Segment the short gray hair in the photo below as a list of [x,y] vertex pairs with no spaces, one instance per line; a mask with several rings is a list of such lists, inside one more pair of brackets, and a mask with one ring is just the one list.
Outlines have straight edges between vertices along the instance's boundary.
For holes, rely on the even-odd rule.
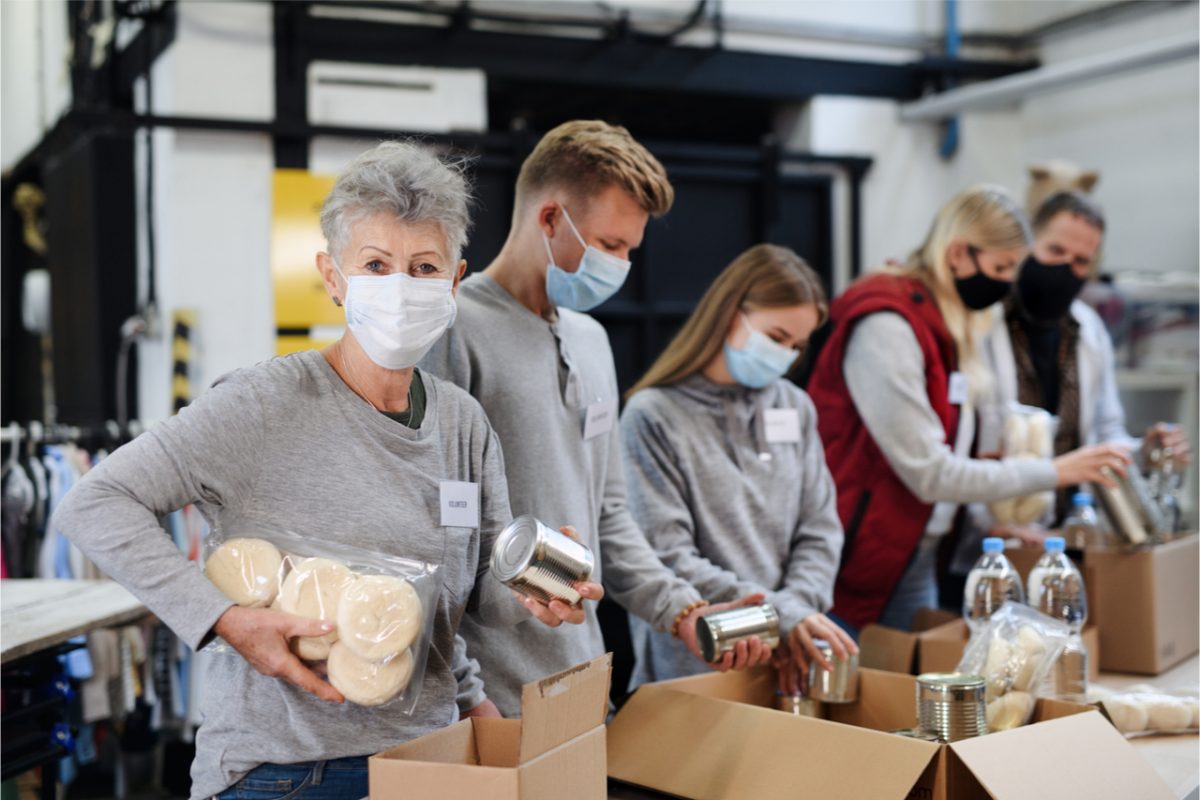
[[466,159],[442,160],[427,147],[410,141],[385,141],[357,157],[340,175],[322,207],[320,219],[329,252],[337,262],[348,241],[350,227],[364,218],[382,213],[408,223],[436,225],[444,236],[451,257],[456,264],[467,241],[470,222],[471,189],[465,175]]

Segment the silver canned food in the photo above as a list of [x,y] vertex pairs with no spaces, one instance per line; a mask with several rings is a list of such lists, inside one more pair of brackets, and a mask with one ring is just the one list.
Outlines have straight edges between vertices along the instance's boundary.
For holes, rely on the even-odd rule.
[[737,642],[757,636],[770,648],[774,649],[779,643],[779,616],[771,604],[763,604],[758,606],[739,608],[703,616],[697,621],[696,632],[702,655],[709,662],[719,661],[724,653],[732,650]]
[[849,653],[846,660],[838,660],[830,643],[824,640],[815,639],[814,644],[832,666],[832,670],[827,670],[815,659],[810,661],[808,671],[808,696],[819,701],[834,703],[851,703],[857,698],[858,678],[858,655]]
[[921,740],[936,743],[941,741],[937,734],[917,728],[908,728],[889,731],[892,734]]
[[570,604],[578,603],[581,597],[574,587],[575,582],[589,580],[594,567],[593,553],[587,547],[556,530],[552,529],[530,515],[523,515],[513,520],[500,534],[493,548],[490,566],[493,576],[512,589],[543,602],[557,599]]
[[799,694],[789,694],[776,690],[776,708],[792,715],[818,718],[822,717],[821,703],[817,701]]
[[916,687],[918,729],[935,734],[942,742],[952,742],[987,734],[986,709],[986,685],[984,677],[959,673],[926,673],[918,677]]

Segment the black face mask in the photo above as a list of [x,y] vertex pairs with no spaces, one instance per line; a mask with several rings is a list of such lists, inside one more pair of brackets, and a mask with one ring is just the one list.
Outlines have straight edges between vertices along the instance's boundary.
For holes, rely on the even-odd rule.
[[1051,265],[1040,262],[1030,254],[1023,263],[1016,284],[1016,294],[1022,309],[1036,322],[1047,324],[1062,318],[1068,311],[1071,304],[1086,283],[1086,279],[1078,277],[1067,263]]
[[976,254],[975,248],[971,247],[968,251],[976,270],[974,274],[966,278],[955,278],[956,289],[963,303],[970,309],[974,311],[980,311],[1003,299],[1010,292],[1012,285],[1011,281],[998,280],[985,274],[980,267]]

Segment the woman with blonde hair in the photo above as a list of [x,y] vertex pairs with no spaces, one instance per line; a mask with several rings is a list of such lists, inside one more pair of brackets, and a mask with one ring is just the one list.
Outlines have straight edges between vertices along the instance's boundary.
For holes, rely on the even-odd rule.
[[1032,241],[1029,224],[1016,201],[1000,187],[980,185],[958,194],[938,213],[925,240],[904,264],[860,279],[832,304],[829,329],[807,384],[820,418],[819,430],[837,489],[839,515],[847,535],[834,593],[833,614],[855,628],[877,622],[907,631],[918,608],[937,606],[936,562],[939,541],[952,529],[960,504],[992,501],[1102,478],[1100,469],[1107,466],[1122,472],[1129,458],[1121,448],[1107,445],[1078,449],[1052,460],[972,459],[976,405],[990,390],[990,376],[977,354],[976,329],[981,312],[1006,296]]
[[[857,649],[852,639],[827,617],[842,541],[832,478],[825,465],[812,403],[802,390],[783,378],[828,310],[820,279],[796,253],[784,247],[762,244],[743,252],[717,277],[671,344],[630,392],[620,423],[630,508],[663,562],[713,603],[762,592],[778,612],[788,647],[800,665],[820,656],[812,640],[827,639],[840,658]],[[631,686],[703,671],[683,645],[638,619],[630,620],[637,662]]]

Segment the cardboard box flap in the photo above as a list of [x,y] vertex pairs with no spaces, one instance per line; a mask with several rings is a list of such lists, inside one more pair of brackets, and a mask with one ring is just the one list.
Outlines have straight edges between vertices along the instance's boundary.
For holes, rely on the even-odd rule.
[[859,643],[859,666],[906,674],[912,672],[918,640],[913,634],[879,625],[872,624],[864,627],[860,634]]
[[1168,800],[1175,795],[1154,770],[1098,712],[1088,711],[1042,722],[1021,728],[958,742],[948,746],[993,800],[1060,800],[1067,797],[1094,800],[1125,800],[1136,797],[1140,800]]
[[607,716],[612,654],[608,653],[589,662],[525,685],[522,692],[522,727],[519,759],[521,763],[525,763],[563,743],[603,724]]
[[904,800],[940,750],[935,744],[823,721],[651,684],[640,687],[609,725],[608,753],[609,777],[686,798],[753,797],[757,800],[790,800],[798,796],[835,797],[841,800]]

